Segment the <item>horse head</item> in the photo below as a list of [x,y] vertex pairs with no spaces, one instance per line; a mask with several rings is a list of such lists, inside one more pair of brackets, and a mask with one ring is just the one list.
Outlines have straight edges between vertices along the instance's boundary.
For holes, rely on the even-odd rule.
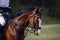
[[41,31],[41,26],[42,18],[42,14],[43,8],[35,8],[37,9],[33,10],[33,15],[34,16],[30,17],[29,21],[29,25],[32,26],[33,30],[34,28],[34,33],[37,35],[39,35]]

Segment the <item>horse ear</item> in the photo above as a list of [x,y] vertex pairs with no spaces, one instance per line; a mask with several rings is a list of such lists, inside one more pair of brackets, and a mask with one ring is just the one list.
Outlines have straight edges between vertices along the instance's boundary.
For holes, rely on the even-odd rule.
[[32,15],[36,14],[36,10],[38,9],[34,9],[29,17],[34,16]]
[[44,8],[42,5],[39,9],[39,12],[43,11],[43,7]]

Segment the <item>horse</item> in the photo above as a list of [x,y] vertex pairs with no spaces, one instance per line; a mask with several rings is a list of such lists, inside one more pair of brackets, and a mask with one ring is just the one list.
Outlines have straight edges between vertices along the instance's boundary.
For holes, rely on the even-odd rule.
[[[33,7],[34,9],[29,11],[28,10],[21,12],[21,13],[19,12],[17,13],[19,15],[14,18],[13,19],[9,20],[7,27],[5,28],[5,30],[4,30],[4,38],[5,38],[5,40],[24,40],[25,36],[24,36],[24,32],[27,26],[30,25],[32,29],[33,28],[34,29],[34,32],[37,36],[40,32],[41,31],[41,17],[42,15],[41,15],[41,11],[43,9],[35,8]],[[20,13],[20,16],[19,13]],[[22,14],[21,14],[22,13]]]

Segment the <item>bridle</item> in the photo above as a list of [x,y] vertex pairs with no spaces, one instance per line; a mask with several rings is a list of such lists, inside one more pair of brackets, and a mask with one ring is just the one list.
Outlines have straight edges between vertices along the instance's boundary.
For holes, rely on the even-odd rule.
[[[36,29],[35,25],[33,26],[32,27],[29,23],[29,27],[33,29]],[[33,15],[38,17],[40,17],[36,14]],[[34,16],[33,23],[34,25],[34,20],[35,18]],[[38,27],[38,29],[41,29],[41,27]],[[37,21],[38,21],[38,20],[37,19]]]
[[[28,29],[27,29],[24,27],[22,27],[23,29],[30,32],[30,33],[34,33],[32,32]],[[14,27],[18,27],[20,26],[16,23],[13,23]],[[34,27],[31,27],[29,24],[28,27],[32,28]]]

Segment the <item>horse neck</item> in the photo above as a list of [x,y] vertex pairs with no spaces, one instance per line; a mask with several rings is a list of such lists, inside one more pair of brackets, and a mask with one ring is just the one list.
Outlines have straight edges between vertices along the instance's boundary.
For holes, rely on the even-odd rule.
[[[22,15],[17,17],[12,20],[14,22],[20,25],[19,23],[25,22],[24,23],[26,24],[21,24],[25,26],[27,23],[30,17],[34,15],[32,12],[28,12],[23,14]],[[24,20],[23,21],[23,19],[24,19]]]
[[15,39],[18,40],[24,40],[24,29],[21,29],[17,30],[15,26],[14,26],[12,22],[13,21],[9,22],[9,26],[8,29],[10,32],[10,34],[11,32],[13,36],[14,34]]
[[[9,23],[10,26],[9,27],[11,26],[15,30],[13,35],[16,33],[17,35],[16,35],[17,36],[17,40],[21,39],[20,40],[24,40],[24,31],[25,29],[23,29],[23,28],[26,28],[27,25],[26,24],[28,23],[28,20],[31,14],[24,14],[25,15],[20,16],[13,19],[11,23]],[[21,24],[26,26],[23,26],[24,27],[18,30],[16,30],[16,28],[14,27],[14,25],[13,25],[14,22],[17,22],[18,25],[18,22],[21,22],[22,19],[21,18],[25,19],[26,21],[24,21],[25,24]],[[25,18],[26,17],[26,18]],[[11,25],[12,25],[12,26]],[[20,28],[20,27],[19,27]],[[12,33],[13,33],[13,32]]]

